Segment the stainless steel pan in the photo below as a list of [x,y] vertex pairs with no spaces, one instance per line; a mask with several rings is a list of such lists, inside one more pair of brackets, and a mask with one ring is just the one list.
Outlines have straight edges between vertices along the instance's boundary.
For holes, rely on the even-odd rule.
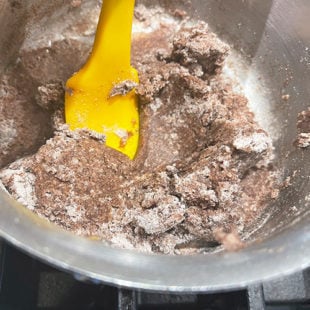
[[[98,242],[74,236],[42,221],[23,208],[3,192],[0,193],[0,235],[21,249],[62,269],[79,274],[84,277],[98,280],[117,285],[144,289],[178,291],[211,291],[242,287],[254,282],[265,280],[301,269],[310,265],[310,230],[309,221],[310,195],[310,149],[298,149],[293,144],[296,137],[296,119],[298,112],[305,110],[310,104],[310,4],[308,0],[221,0],[165,1],[156,2],[168,8],[186,8],[191,16],[206,20],[213,29],[225,40],[234,46],[244,60],[244,64],[240,70],[239,78],[249,95],[255,98],[255,92],[260,95],[254,104],[258,116],[270,132],[276,147],[276,164],[283,173],[284,178],[291,176],[290,185],[281,192],[279,197],[268,209],[264,216],[265,222],[258,221],[257,227],[253,227],[252,245],[236,253],[221,252],[206,255],[180,256],[148,255],[131,251],[115,249]],[[0,0],[0,74],[17,59],[20,46],[27,36],[27,29],[35,24],[39,15],[48,15],[64,6],[64,1],[56,0],[52,2],[37,0],[18,1]],[[260,91],[255,90],[258,75],[263,83]],[[140,1],[152,6],[155,1]],[[289,100],[281,99],[284,94],[289,94]]]

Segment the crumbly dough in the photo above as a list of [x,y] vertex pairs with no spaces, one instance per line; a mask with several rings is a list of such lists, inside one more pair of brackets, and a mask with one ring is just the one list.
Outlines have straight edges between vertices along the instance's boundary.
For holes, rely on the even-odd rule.
[[302,148],[306,148],[310,147],[310,106],[307,110],[303,111],[298,114],[297,123],[297,127],[298,133],[296,143],[298,147]]
[[[35,154],[15,161],[1,171],[0,177],[7,190],[18,200],[39,215],[60,226],[77,234],[100,239],[114,246],[150,252],[174,254],[204,253],[219,245],[218,241],[234,250],[243,246],[241,239],[249,232],[274,195],[275,177],[270,164],[272,160],[272,142],[267,133],[257,124],[244,96],[233,91],[233,82],[223,76],[222,69],[230,48],[213,34],[205,23],[189,21],[184,14],[176,17],[168,16],[159,9],[147,10],[137,7],[135,26],[140,29],[149,29],[150,25],[158,25],[147,31],[135,34],[133,44],[133,63],[140,75],[140,84],[136,89],[140,99],[141,119],[141,140],[137,157],[132,162],[124,155],[104,145],[104,136],[85,130],[70,131],[62,119],[62,105],[58,104],[62,93],[61,86],[64,81],[50,81],[40,86],[35,101],[51,115],[56,108],[53,137],[47,140]],[[58,53],[60,44],[53,44],[51,49]]]

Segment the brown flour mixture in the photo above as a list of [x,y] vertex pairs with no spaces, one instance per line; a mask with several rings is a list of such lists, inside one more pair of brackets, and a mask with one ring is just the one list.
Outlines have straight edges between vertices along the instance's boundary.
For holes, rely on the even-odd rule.
[[310,106],[307,110],[303,111],[298,114],[297,123],[297,129],[298,133],[296,141],[296,145],[301,148],[305,148],[310,147]]
[[[135,33],[133,44],[133,64],[138,69],[141,82],[137,89],[140,98],[141,114],[141,143],[138,155],[134,161],[130,161],[126,156],[104,146],[102,136],[83,130],[71,132],[63,123],[62,115],[63,95],[62,83],[52,79],[39,87],[34,99],[42,108],[39,112],[49,116],[56,110],[54,135],[34,154],[15,161],[1,171],[0,177],[7,190],[19,201],[37,214],[62,227],[80,235],[98,238],[116,246],[136,249],[147,252],[159,252],[169,254],[182,254],[208,251],[220,242],[235,250],[243,245],[239,238],[247,235],[273,195],[275,179],[270,167],[272,156],[271,140],[263,129],[255,122],[253,114],[249,110],[246,97],[232,91],[232,82],[222,76],[222,67],[230,49],[213,34],[205,23],[188,21],[183,15],[169,16],[160,9],[147,10],[141,6],[136,11]],[[57,55],[61,45],[56,42],[49,48]],[[38,50],[34,50],[26,56],[30,62]],[[75,57],[67,57],[73,63]],[[79,48],[77,54],[83,54]]]

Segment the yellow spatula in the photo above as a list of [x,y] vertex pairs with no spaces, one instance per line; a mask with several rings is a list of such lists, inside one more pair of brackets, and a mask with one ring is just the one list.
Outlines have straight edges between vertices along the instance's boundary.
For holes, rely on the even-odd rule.
[[123,153],[133,160],[137,150],[139,137],[139,119],[137,98],[134,89],[138,82],[138,73],[130,64],[131,42],[131,34],[134,5],[135,0],[104,0],[100,17],[93,49],[90,57],[84,67],[66,82],[65,113],[66,122],[72,130],[80,128],[86,128],[104,134],[106,138],[106,145]]

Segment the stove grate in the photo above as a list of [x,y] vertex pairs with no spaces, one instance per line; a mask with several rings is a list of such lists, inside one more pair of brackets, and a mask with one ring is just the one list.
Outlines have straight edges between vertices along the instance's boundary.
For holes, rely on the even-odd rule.
[[2,241],[0,252],[0,309],[17,309],[28,310],[37,309],[41,310],[58,309],[75,309],[140,310],[250,310],[303,310],[310,309],[310,269],[291,276],[259,285],[252,286],[242,290],[212,294],[166,294],[134,291],[85,281],[80,281],[81,277],[71,275],[53,268],[30,257]]

